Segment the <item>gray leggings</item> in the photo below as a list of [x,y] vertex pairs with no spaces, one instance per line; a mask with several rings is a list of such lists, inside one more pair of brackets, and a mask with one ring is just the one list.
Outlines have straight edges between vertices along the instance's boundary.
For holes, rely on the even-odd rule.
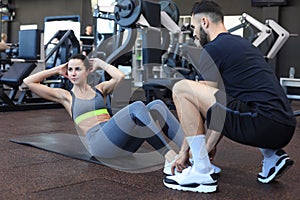
[[[125,107],[115,114],[113,116],[110,120],[93,127],[87,132],[86,137],[90,153],[94,156],[102,158],[113,158],[113,157],[129,155],[137,151],[146,140],[152,147],[153,147],[163,155],[172,148],[170,146],[163,136],[162,132],[179,147],[181,146],[184,136],[183,131],[178,121],[161,100],[154,100],[154,101],[145,106],[143,102],[137,101]],[[159,121],[159,126],[154,122]]]

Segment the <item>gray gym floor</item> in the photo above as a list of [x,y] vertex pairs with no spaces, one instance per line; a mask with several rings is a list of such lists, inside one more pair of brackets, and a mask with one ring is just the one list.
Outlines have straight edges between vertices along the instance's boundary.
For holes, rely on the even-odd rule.
[[[241,145],[224,138],[220,143],[214,163],[222,168],[218,192],[210,194],[205,194],[175,191],[165,188],[162,182],[162,170],[139,174],[122,172],[100,165],[74,159],[27,146],[11,143],[9,139],[21,136],[39,133],[63,132],[76,134],[72,121],[63,109],[47,109],[16,112],[0,112],[0,156],[1,160],[0,171],[0,199],[7,199],[157,199],[228,199],[299,199],[300,193],[300,158],[299,154],[300,132],[300,124],[298,124],[295,134],[291,142],[285,149],[295,163],[285,175],[273,183],[265,185],[257,182],[256,175],[261,169],[261,156],[258,149]],[[300,108],[300,104],[293,103],[294,109]]]

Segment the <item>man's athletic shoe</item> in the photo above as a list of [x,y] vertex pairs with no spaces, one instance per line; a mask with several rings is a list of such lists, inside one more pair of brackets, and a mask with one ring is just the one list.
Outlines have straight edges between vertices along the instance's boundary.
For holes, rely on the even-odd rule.
[[[169,163],[166,159],[164,166],[163,173],[168,176],[171,176],[172,174],[171,170],[171,166],[174,164],[175,160],[174,160],[171,162]],[[221,172],[221,168],[220,168],[213,164],[211,164],[213,170],[213,174],[215,175],[219,175]],[[194,160],[190,159],[190,162],[193,166],[193,161]],[[178,173],[175,169],[175,174],[179,173],[179,171]]]
[[[176,159],[175,159],[169,163],[166,159],[165,162],[163,170],[164,175],[169,176],[171,176],[172,175],[171,168],[174,163]],[[175,174],[180,173],[176,171],[176,170],[175,168]]]
[[262,183],[268,183],[277,178],[278,178],[284,174],[291,165],[293,165],[294,161],[290,159],[286,152],[281,149],[279,150],[278,150],[269,158],[264,158],[264,160],[262,162],[263,166],[262,167],[262,173],[261,171],[258,175],[258,181]]
[[[213,170],[213,174],[216,175],[220,175],[221,171],[221,168],[217,166],[212,163],[211,162],[211,166]],[[189,160],[192,165],[193,165],[193,160],[191,157]]]
[[212,175],[213,171],[204,174],[202,173],[197,172],[193,167],[189,166],[189,167],[183,170],[182,173],[179,173],[173,176],[168,176],[163,179],[163,182],[166,187],[176,190],[188,191],[204,193],[208,193],[215,192],[217,189],[218,183],[216,178]]

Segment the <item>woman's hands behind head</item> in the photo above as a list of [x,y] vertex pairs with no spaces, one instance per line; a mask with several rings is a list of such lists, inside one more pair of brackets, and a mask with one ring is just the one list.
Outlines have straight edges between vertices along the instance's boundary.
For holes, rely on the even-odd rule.
[[65,64],[62,64],[58,66],[57,65],[59,75],[64,76],[66,78],[68,78],[68,63],[63,63]]
[[91,68],[91,72],[93,72],[98,69],[101,69],[106,70],[106,68],[108,65],[106,62],[98,58],[92,58],[88,61],[90,61]]

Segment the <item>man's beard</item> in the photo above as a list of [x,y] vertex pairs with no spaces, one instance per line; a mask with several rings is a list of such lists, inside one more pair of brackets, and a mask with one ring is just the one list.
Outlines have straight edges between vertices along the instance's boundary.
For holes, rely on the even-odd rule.
[[200,29],[200,42],[201,46],[203,46],[209,42],[208,37],[208,36],[205,32],[201,26]]

